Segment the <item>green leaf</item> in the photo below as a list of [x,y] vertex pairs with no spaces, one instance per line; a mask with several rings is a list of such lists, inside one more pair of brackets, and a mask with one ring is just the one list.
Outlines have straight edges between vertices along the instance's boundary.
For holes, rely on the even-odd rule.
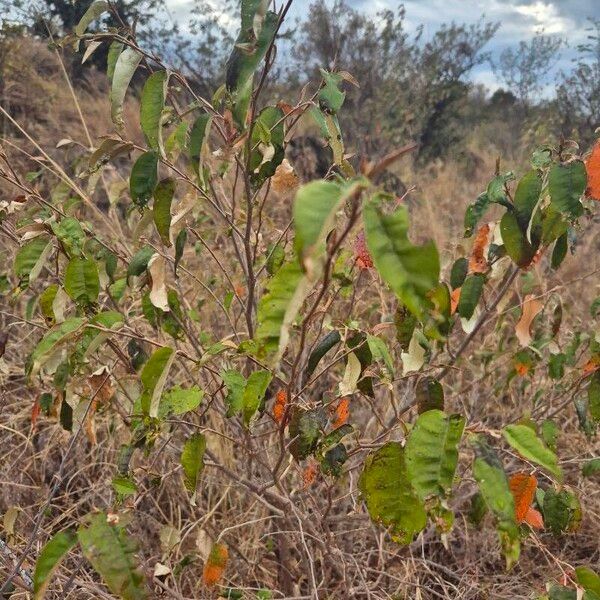
[[178,234],[176,238],[175,245],[174,275],[177,278],[177,269],[183,255],[183,254],[187,240],[187,229],[183,228]]
[[559,268],[567,254],[568,246],[568,236],[566,232],[557,239],[554,247],[551,259],[551,267],[555,270]]
[[478,273],[467,276],[461,288],[460,296],[457,311],[461,317],[468,320],[472,317],[479,302],[485,281],[485,275]]
[[124,47],[124,43],[114,41],[110,44],[107,56],[107,78],[109,83],[112,84],[113,79],[116,65],[118,59]]
[[16,276],[21,279],[27,278],[30,283],[36,279],[44,265],[46,259],[52,248],[51,240],[46,236],[38,236],[27,242],[18,250],[13,263],[13,269]]
[[250,170],[252,174],[252,181],[255,186],[260,186],[267,178],[272,176],[284,158],[284,126],[285,114],[279,107],[267,106],[261,111],[256,119],[252,134],[252,151],[250,157]]
[[170,237],[171,213],[171,205],[175,190],[175,180],[171,178],[167,178],[160,181],[157,185],[154,191],[153,217],[156,228],[164,245],[170,248],[171,244]]
[[132,167],[130,178],[130,193],[132,200],[137,207],[145,207],[153,196],[158,180],[158,154],[154,151],[149,151],[140,155]]
[[467,207],[464,219],[465,237],[470,237],[473,233],[474,229],[487,209],[490,203],[490,199],[487,193],[480,194],[475,202]]
[[104,581],[112,593],[124,600],[144,600],[148,597],[144,584],[144,575],[136,568],[134,557],[137,546],[122,527],[109,524],[105,512],[87,516],[87,523],[78,529],[77,535],[84,555]]
[[566,214],[571,218],[575,218],[579,216],[583,213],[583,206],[581,203],[581,198],[585,191],[587,184],[587,175],[584,163],[580,160],[576,160],[565,164],[558,164],[553,166],[550,171],[548,177],[548,188],[552,206],[558,211]]
[[550,488],[545,491],[542,508],[545,526],[555,535],[559,535],[577,525],[580,518],[580,508],[578,500],[566,488],[556,492],[555,488]]
[[186,440],[181,453],[180,461],[184,474],[184,483],[186,490],[195,496],[198,478],[204,467],[204,456],[206,448],[206,437],[201,433],[195,433]]
[[162,147],[161,125],[161,120],[166,98],[169,76],[166,71],[162,70],[151,74],[146,81],[142,90],[140,102],[140,120],[141,128],[148,144],[152,149],[157,150]]
[[109,3],[105,0],[95,0],[88,8],[81,18],[78,24],[75,26],[74,31],[75,35],[79,37],[85,33],[90,23],[97,19],[105,12],[109,11]]
[[591,591],[600,597],[600,576],[590,568],[585,566],[579,566],[575,570],[577,581],[586,591]]
[[588,388],[588,404],[590,415],[595,422],[600,422],[600,371],[595,371],[591,377]]
[[464,418],[457,414],[453,415],[447,415],[439,410],[430,410],[419,415],[413,429],[410,433],[405,448],[405,457],[407,472],[412,485],[418,496],[423,500],[431,496],[445,497],[450,493],[458,460],[458,445],[462,437],[465,423]]
[[440,411],[444,411],[444,394],[442,386],[437,380],[431,377],[423,377],[417,382],[415,390],[415,397],[417,401],[419,415],[420,414],[436,409]]
[[202,113],[195,121],[190,132],[189,151],[190,158],[194,171],[199,177],[202,184],[203,178],[202,157],[208,140],[212,119],[207,113]]
[[318,96],[319,105],[324,112],[336,114],[341,108],[345,99],[345,92],[340,90],[340,85],[343,80],[343,76],[341,74],[320,69],[320,72],[323,79],[323,85],[320,90]]
[[82,254],[86,238],[85,234],[79,221],[73,217],[66,217],[59,222],[52,225],[53,232],[62,243],[71,257],[78,256]]
[[262,358],[270,357],[271,364],[276,364],[282,356],[289,341],[289,330],[312,286],[308,279],[304,274],[298,261],[294,260],[283,265],[268,282],[266,292],[259,301],[257,313],[257,319],[258,323],[254,339],[258,342],[258,356]]
[[241,373],[235,370],[227,370],[220,373],[220,375],[227,388],[228,393],[224,400],[228,408],[225,416],[230,417],[241,413],[244,406],[244,390],[246,386],[246,379]]
[[189,388],[184,388],[176,386],[163,393],[159,406],[159,410],[158,415],[161,420],[171,415],[180,415],[195,410],[200,404],[204,395],[204,391],[197,386],[193,386]]
[[295,240],[295,249],[301,263],[311,279],[317,279],[320,275],[320,258],[324,255],[326,238],[335,225],[336,214],[344,202],[363,187],[364,183],[341,184],[330,181],[317,180],[300,187],[296,195],[293,208],[293,218],[296,235]]
[[115,492],[118,496],[123,497],[129,496],[135,494],[137,491],[137,487],[134,481],[124,476],[117,476],[112,479],[112,486]]
[[517,186],[514,198],[514,205],[515,213],[519,226],[523,232],[527,231],[535,208],[539,200],[542,189],[542,180],[537,170],[531,170],[522,177]]
[[263,370],[259,370],[252,373],[247,380],[243,395],[243,418],[244,424],[248,427],[257,411],[264,405],[265,394],[268,386],[272,379],[272,375],[269,371]]
[[427,293],[438,284],[440,267],[438,251],[432,241],[420,246],[412,245],[408,238],[408,210],[402,206],[388,216],[377,206],[377,196],[366,203],[363,210],[366,243],[377,271],[398,297],[417,318],[421,319],[427,304]]
[[548,600],[577,600],[577,594],[576,590],[571,589],[565,586],[559,585],[552,585],[549,591]]
[[142,58],[142,54],[130,47],[126,47],[118,56],[115,63],[110,94],[111,114],[112,121],[119,129],[123,129],[124,125],[123,118],[123,105],[127,90],[131,80]]
[[226,66],[226,88],[231,94],[233,102],[233,108],[232,112],[238,129],[242,132],[246,126],[246,116],[252,90],[253,76],[260,63],[263,59],[274,37],[279,18],[277,14],[271,11],[265,11],[265,3],[258,0],[241,0],[241,28],[233,49]]
[[456,289],[462,286],[468,273],[468,260],[464,257],[459,257],[453,264],[451,269],[450,278],[450,284],[452,289]]
[[503,433],[506,440],[515,450],[525,458],[545,468],[560,480],[562,479],[562,473],[558,464],[558,460],[554,452],[547,448],[532,428],[526,425],[515,424],[517,425],[508,425],[504,428]]
[[59,288],[57,284],[52,284],[46,288],[39,297],[39,306],[42,313],[46,318],[51,319],[55,318],[53,307],[53,303]]
[[523,267],[528,266],[535,255],[536,249],[529,242],[526,234],[519,225],[516,213],[508,211],[503,216],[500,223],[500,231],[505,248],[508,255],[518,266]]
[[64,283],[65,290],[71,299],[79,304],[89,304],[93,303],[97,300],[100,289],[100,285],[98,269],[95,261],[91,259],[76,258],[71,259],[65,270]]
[[298,409],[292,410],[289,426],[289,433],[292,440],[289,447],[290,452],[297,461],[303,460],[316,450],[319,444],[320,438],[327,421],[325,414],[322,408],[312,409],[314,410]]
[[41,600],[44,596],[52,577],[69,551],[77,542],[77,537],[74,531],[70,530],[64,530],[54,535],[44,546],[40,552],[36,562],[35,569],[33,576],[33,582],[34,600]]
[[144,246],[133,256],[128,266],[127,273],[127,277],[138,276],[145,272],[149,261],[155,251],[151,246]]
[[86,321],[83,317],[70,317],[60,324],[52,328],[42,339],[36,346],[28,360],[30,375],[35,375],[43,365],[54,353],[59,347],[79,333]]
[[371,519],[389,529],[392,538],[399,543],[406,544],[411,542],[415,534],[423,530],[426,524],[427,518],[425,510],[418,497],[411,486],[407,471],[405,459],[405,451],[398,442],[389,442],[367,457],[358,485],[363,496]]
[[477,437],[472,440],[477,454],[473,464],[473,474],[486,505],[490,509],[497,519],[497,529],[499,537],[506,559],[507,568],[511,567],[518,559],[520,552],[519,531],[516,523],[514,499],[509,487],[509,483],[501,463],[495,453],[482,438]]
[[596,474],[600,473],[600,458],[594,458],[583,464],[582,469],[582,475],[585,477],[590,477]]
[[307,362],[307,366],[304,372],[304,382],[307,382],[322,358],[341,341],[341,336],[338,330],[332,330],[316,344],[309,357]]
[[281,244],[276,244],[274,245],[269,245],[267,251],[266,268],[268,275],[274,275],[280,267],[281,267],[285,260],[285,250]]
[[141,379],[143,386],[143,392],[141,398],[141,406],[144,414],[153,417],[158,417],[160,399],[170,369],[175,356],[175,351],[171,348],[166,346],[156,350],[145,364],[141,374]]

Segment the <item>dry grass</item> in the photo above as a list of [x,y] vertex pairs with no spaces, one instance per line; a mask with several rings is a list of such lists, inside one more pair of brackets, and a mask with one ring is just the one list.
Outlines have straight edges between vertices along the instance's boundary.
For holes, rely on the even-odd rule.
[[[252,440],[245,439],[240,427],[224,416],[221,382],[210,370],[189,368],[179,362],[171,379],[178,384],[199,384],[207,393],[200,411],[171,423],[148,455],[138,451],[131,465],[139,491],[123,508],[131,519],[130,534],[141,542],[138,559],[153,588],[153,597],[199,599],[218,595],[201,584],[201,570],[212,541],[220,535],[231,551],[224,584],[243,590],[243,598],[254,598],[259,587],[273,590],[273,598],[447,599],[484,600],[532,598],[543,592],[545,581],[560,579],[563,569],[599,562],[600,490],[597,483],[579,476],[580,461],[600,448],[581,434],[571,404],[556,416],[560,429],[559,449],[568,484],[579,492],[584,508],[584,520],[578,533],[555,540],[546,532],[524,539],[522,558],[514,569],[506,574],[492,523],[477,530],[461,515],[445,542],[430,528],[408,547],[401,548],[370,522],[355,485],[368,448],[385,423],[410,400],[415,378],[398,378],[391,394],[379,389],[375,399],[354,398],[350,418],[360,431],[351,443],[350,459],[339,481],[321,478],[307,488],[303,481],[303,466],[284,456],[284,471],[277,484],[257,493],[280,454],[278,429],[268,415],[255,426]],[[590,223],[580,235],[576,256],[569,256],[559,274],[552,274],[545,258],[516,284],[498,320],[486,327],[444,383],[449,409],[465,413],[471,426],[493,430],[534,410],[537,419],[566,400],[541,366],[530,378],[507,381],[514,345],[505,343],[512,337],[525,286],[554,303],[559,295],[566,311],[558,343],[566,344],[575,328],[589,332],[588,306],[599,293],[597,223]],[[30,415],[37,396],[51,387],[49,379],[26,381],[23,370],[25,360],[46,326],[38,312],[24,320],[26,301],[44,288],[38,281],[32,291],[16,298],[2,296],[2,330],[10,333],[6,353],[0,361],[1,404],[0,423],[0,514],[19,507],[15,525],[5,522],[0,555],[0,572],[6,573],[28,545],[35,519],[48,496],[71,436],[52,418],[41,417],[33,429]],[[98,354],[99,365],[108,365],[116,392],[110,406],[101,407],[96,417],[97,444],[81,436],[66,459],[58,491],[43,517],[41,533],[22,567],[31,572],[42,544],[55,532],[79,522],[90,510],[111,510],[114,500],[110,482],[116,471],[120,445],[127,442],[130,431],[121,415],[129,413],[134,382],[107,345]],[[21,42],[6,85],[3,106],[59,161],[74,164],[77,148],[54,150],[57,139],[70,138],[87,147],[86,136],[55,56],[40,45]],[[468,252],[469,242],[461,239],[463,210],[485,186],[496,166],[494,149],[481,150],[474,135],[473,150],[482,160],[476,171],[467,174],[454,162],[439,163],[417,172],[409,163],[400,166],[403,182],[418,187],[409,197],[415,238],[433,237],[443,254],[446,270],[461,249]],[[320,313],[315,335],[325,322],[344,323],[346,316],[375,326],[393,313],[394,303],[373,272],[364,272],[357,283],[355,296],[336,299],[336,314]],[[48,597],[79,599],[111,597],[90,568],[75,553],[62,567]],[[194,506],[181,485],[179,454],[184,438],[200,427],[207,432],[209,457]],[[176,283],[188,310],[208,295],[198,281],[206,282],[219,268],[204,251],[199,256],[189,244],[183,263],[190,275]],[[90,82],[87,90],[76,90],[92,140],[111,131],[105,86]],[[242,278],[225,229],[209,216],[199,226],[236,284]],[[209,333],[214,341],[230,332],[219,309],[207,301],[193,330]],[[452,505],[463,516],[474,491],[466,456],[461,463]],[[259,241],[260,254],[289,219],[290,200],[284,197],[269,215],[270,238]],[[132,321],[131,330],[169,344],[168,336],[150,330],[139,314],[139,302],[133,295],[124,302]],[[36,153],[13,129],[7,137],[15,146],[6,148],[20,170],[37,170],[37,166],[18,152],[17,147]],[[320,394],[330,392],[343,371],[340,365],[320,381],[303,401],[310,406]],[[189,561],[177,576],[151,580],[157,562],[174,569]],[[15,245],[2,235],[2,272],[9,272]],[[519,468],[519,459],[507,452],[502,455],[509,473]],[[168,526],[179,532],[175,544],[160,543]],[[137,224],[135,213],[122,226],[129,235]],[[131,101],[126,122],[136,122],[136,106]],[[228,288],[218,282],[211,291],[222,298]],[[31,597],[27,591],[17,587],[13,600]],[[545,390],[539,406],[531,403],[537,389]],[[42,177],[39,190],[47,194],[51,186]],[[117,337],[117,343],[124,349],[129,339]],[[93,217],[82,207],[80,217]],[[183,341],[178,349],[192,351]],[[494,353],[493,367],[486,359]]]

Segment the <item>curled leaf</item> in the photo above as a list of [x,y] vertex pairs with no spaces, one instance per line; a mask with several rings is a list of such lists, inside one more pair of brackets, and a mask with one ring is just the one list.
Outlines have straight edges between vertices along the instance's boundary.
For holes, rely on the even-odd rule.
[[536,300],[534,296],[530,294],[525,297],[522,308],[522,314],[520,319],[515,328],[515,332],[521,346],[526,347],[532,342],[531,329],[532,323],[536,316],[540,313],[543,308],[543,303],[538,300]]

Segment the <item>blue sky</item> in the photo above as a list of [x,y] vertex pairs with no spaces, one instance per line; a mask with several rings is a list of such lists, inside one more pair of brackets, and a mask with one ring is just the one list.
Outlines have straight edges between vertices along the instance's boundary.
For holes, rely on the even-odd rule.
[[[488,48],[496,57],[505,47],[518,44],[522,40],[529,40],[538,30],[543,29],[545,33],[560,36],[568,42],[568,46],[561,53],[561,59],[556,68],[568,70],[574,55],[574,48],[586,38],[586,19],[590,17],[600,19],[600,0],[404,0],[407,26],[414,30],[423,24],[425,36],[432,34],[443,22],[470,23],[478,21],[482,15],[488,20],[501,23],[500,29]],[[402,3],[392,0],[347,0],[353,7],[364,12],[374,14],[379,10],[385,8],[395,9]],[[499,84],[489,66],[481,66],[473,76],[475,80],[493,89]],[[175,19],[183,23],[191,0],[166,0]],[[295,0],[290,17],[303,16],[311,2],[307,0]]]

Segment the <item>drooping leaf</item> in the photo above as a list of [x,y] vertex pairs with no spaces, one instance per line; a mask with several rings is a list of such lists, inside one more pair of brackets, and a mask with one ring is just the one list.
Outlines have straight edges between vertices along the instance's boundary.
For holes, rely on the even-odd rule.
[[408,476],[405,459],[405,451],[398,442],[389,442],[367,457],[364,468],[359,480],[359,488],[365,501],[371,519],[389,529],[392,538],[399,543],[406,544],[410,543],[415,535],[425,527],[427,519],[425,509],[412,487]]
[[542,180],[537,170],[531,170],[523,176],[519,182],[515,191],[514,202],[515,213],[519,226],[522,231],[527,231],[535,208],[539,200],[542,189]]
[[579,160],[575,160],[568,163],[554,165],[550,170],[548,177],[548,188],[552,204],[558,211],[566,214],[571,218],[579,217],[583,211],[583,207],[581,203],[581,197],[585,192],[587,184],[587,176],[585,166],[583,162]]
[[154,151],[149,151],[140,155],[132,167],[130,178],[130,195],[135,205],[141,208],[145,207],[153,196],[158,180],[158,154]]
[[175,357],[175,351],[171,348],[166,346],[156,350],[145,364],[141,374],[141,379],[143,386],[143,392],[141,398],[141,406],[144,414],[153,417],[158,417],[160,399],[170,368]]
[[567,233],[563,233],[562,235],[558,237],[555,243],[551,258],[551,267],[555,270],[559,268],[567,254],[568,248],[568,237]]
[[168,298],[166,284],[166,260],[161,254],[155,253],[151,258],[148,263],[147,269],[151,280],[151,289],[149,294],[149,298],[153,306],[165,312],[169,312],[170,308]]
[[33,577],[34,600],[42,600],[49,585],[52,577],[60,565],[61,562],[77,542],[77,537],[74,531],[70,530],[63,530],[52,537],[44,546],[40,552],[36,562]]
[[175,180],[171,178],[167,178],[160,181],[157,185],[154,191],[153,218],[156,228],[164,245],[170,247],[171,206],[175,190]]
[[476,457],[473,464],[473,474],[485,502],[496,518],[499,538],[506,558],[507,568],[511,567],[518,559],[520,552],[519,534],[515,516],[515,510],[514,499],[511,493],[508,480],[501,463],[493,449],[482,438],[478,437],[472,441],[476,451]]
[[269,281],[267,285],[267,291],[259,301],[257,313],[258,325],[256,331],[255,338],[259,345],[258,356],[265,358],[270,357],[272,363],[277,363],[285,350],[289,340],[289,330],[312,286],[302,271],[300,264],[296,259],[283,265]]
[[65,290],[71,299],[80,304],[90,304],[96,301],[99,295],[100,285],[98,269],[95,261],[91,259],[86,259],[75,257],[70,260],[65,270],[64,285]]
[[340,184],[330,181],[317,180],[302,186],[298,189],[293,207],[293,216],[296,235],[295,240],[295,249],[302,266],[312,280],[320,276],[320,258],[324,255],[326,237],[334,226],[336,214],[343,202],[353,195],[359,192],[365,183]]
[[263,59],[274,37],[279,18],[277,14],[271,11],[266,11],[266,4],[258,0],[241,0],[241,28],[233,49],[226,66],[226,88],[231,94],[233,102],[233,115],[237,126],[240,131],[246,127],[246,116],[252,90],[253,76],[260,63]]
[[461,439],[465,423],[464,418],[457,414],[447,415],[439,410],[430,410],[419,415],[415,424],[409,435],[405,448],[405,456],[407,472],[412,485],[418,496],[423,500],[433,496],[446,497],[451,490],[458,459],[458,445]]
[[304,382],[309,381],[308,380],[323,357],[334,347],[341,341],[341,336],[338,330],[334,330],[330,332],[318,342],[312,351],[307,362],[307,366],[304,372]]
[[94,0],[89,6],[74,29],[75,36],[82,36],[86,31],[88,27],[93,21],[97,19],[105,12],[109,11],[109,3],[105,0]]
[[264,404],[266,390],[272,378],[272,373],[265,370],[259,370],[253,372],[248,378],[243,394],[243,416],[244,424],[248,427],[257,411],[261,409]]
[[195,120],[190,133],[189,150],[189,154],[193,169],[198,176],[201,183],[204,183],[202,160],[208,140],[212,119],[208,113],[203,113]]
[[474,273],[476,274],[468,275],[461,287],[461,291],[457,309],[460,316],[464,319],[470,319],[473,315],[480,299],[485,281],[485,276],[479,273]]
[[368,334],[367,337],[367,343],[373,358],[376,361],[380,361],[384,364],[387,374],[390,378],[394,378],[394,366],[392,357],[384,340],[380,337]]
[[184,484],[188,492],[195,495],[198,478],[204,467],[204,456],[206,448],[206,437],[201,433],[195,433],[188,438],[184,444],[181,455],[180,461],[184,474]]
[[162,127],[161,119],[165,104],[169,75],[166,71],[162,70],[153,73],[148,77],[143,87],[140,102],[140,122],[142,131],[149,146],[155,150],[159,150],[162,146],[161,126]]
[[542,311],[544,305],[531,294],[528,294],[523,301],[521,317],[515,328],[515,332],[521,346],[526,347],[532,342],[531,329],[533,321],[538,314]]
[[418,318],[422,317],[427,303],[426,294],[438,284],[440,267],[437,249],[431,241],[421,246],[412,245],[408,238],[408,213],[405,207],[399,207],[393,214],[385,215],[377,204],[377,196],[366,203],[363,210],[363,217],[366,241],[375,266],[382,278],[412,313]]
[[468,271],[469,261],[464,257],[459,257],[453,264],[451,269],[450,278],[450,284],[453,289],[457,289],[461,287],[467,275]]
[[345,396],[353,394],[357,391],[357,385],[361,374],[362,368],[360,361],[354,352],[348,353],[346,367],[342,379],[339,385],[339,392],[341,396]]
[[187,229],[183,228],[178,234],[176,238],[175,245],[174,275],[177,279],[177,269],[180,262],[183,256],[183,254],[187,240]]
[[481,219],[490,204],[490,199],[487,193],[480,194],[475,202],[467,207],[464,219],[465,237],[470,237],[472,234],[477,224]]
[[500,223],[500,231],[506,252],[511,259],[520,267],[525,267],[529,265],[535,256],[536,248],[531,245],[527,238],[526,233],[520,228],[516,213],[508,211],[503,216]]
[[558,464],[558,460],[555,453],[545,446],[534,430],[530,427],[526,425],[516,424],[506,425],[503,431],[504,436],[507,442],[518,452],[525,458],[545,468],[560,480],[562,477],[562,472]]
[[131,80],[142,58],[142,54],[130,47],[126,47],[118,56],[115,63],[110,93],[111,115],[113,123],[120,129],[124,128],[123,116],[123,105],[127,90]]
[[87,516],[86,523],[79,527],[77,535],[83,554],[106,584],[112,593],[125,600],[145,600],[148,596],[144,584],[144,576],[136,567],[134,555],[138,547],[123,528],[118,525],[109,524],[106,513],[99,513]]

